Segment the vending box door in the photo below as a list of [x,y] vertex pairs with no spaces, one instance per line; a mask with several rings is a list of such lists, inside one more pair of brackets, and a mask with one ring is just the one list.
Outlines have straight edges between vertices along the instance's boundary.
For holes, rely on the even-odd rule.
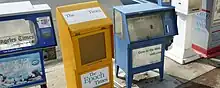
[[11,53],[18,51],[34,49],[39,48],[44,48],[49,47],[56,46],[56,42],[55,33],[50,12],[42,12],[44,13],[40,13],[26,14],[17,16],[1,17],[0,18],[0,27],[2,28],[0,31],[0,54],[4,54]]
[[[143,41],[150,40],[154,38],[159,37],[165,36],[165,31],[163,27],[162,20],[163,15],[160,13],[156,14],[152,14],[144,16],[140,16],[129,18],[127,19],[128,23],[128,29],[130,37],[130,41],[132,42]],[[161,62],[161,58],[162,44],[157,45],[149,46],[139,48],[137,49],[133,49],[132,52],[132,67],[134,68],[148,65]]]
[[111,63],[112,61],[112,54],[111,36],[110,29],[101,29],[101,27],[99,31],[84,34],[72,37],[75,56],[77,64],[77,66],[79,69],[80,67],[79,72],[89,70],[90,68],[90,66],[98,66],[105,63]]
[[35,29],[34,23],[31,21],[23,19],[15,19],[17,20],[2,21],[0,22],[0,26],[2,29],[0,31],[0,51],[12,49],[26,47],[32,46],[36,45],[38,38],[37,40],[37,35]]

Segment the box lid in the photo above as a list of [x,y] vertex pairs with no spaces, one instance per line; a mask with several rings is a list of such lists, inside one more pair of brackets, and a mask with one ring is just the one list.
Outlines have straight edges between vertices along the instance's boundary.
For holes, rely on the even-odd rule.
[[161,11],[175,8],[173,7],[168,6],[170,7],[162,6],[160,6],[156,4],[149,2],[147,2],[143,4],[135,4],[129,5],[119,6],[115,6],[114,8],[125,14],[129,14],[141,12],[146,12],[146,11],[150,12],[155,11]]
[[61,6],[57,8],[60,13],[63,17],[63,21],[64,19],[66,24],[69,28],[69,32],[70,31],[75,34],[78,33],[85,33],[98,30],[102,27],[107,26],[113,25],[112,24],[112,22],[110,18],[108,18],[106,14],[100,6],[98,2],[96,1],[90,1],[92,2],[87,2],[75,4],[63,6]]
[[52,9],[49,7],[50,6],[46,4],[32,5],[30,1],[20,1],[22,2],[18,2],[2,3],[0,5],[0,17],[11,16],[24,14],[35,13],[50,11]]

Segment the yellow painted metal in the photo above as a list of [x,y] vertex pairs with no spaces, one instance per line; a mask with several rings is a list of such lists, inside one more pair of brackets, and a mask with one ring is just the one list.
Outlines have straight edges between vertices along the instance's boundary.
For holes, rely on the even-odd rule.
[[[112,21],[108,17],[106,18],[95,20],[68,25],[63,16],[62,13],[67,12],[78,10],[95,7],[100,7],[99,3],[96,1],[93,1],[89,2],[81,3],[69,5],[57,7],[56,12],[56,17],[58,28],[59,37],[60,41],[60,45],[62,53],[66,79],[67,83],[67,88],[82,88],[82,85],[80,76],[83,74],[99,69],[106,67],[109,67],[109,76],[110,82],[104,85],[100,86],[100,88],[113,88],[113,81],[112,62],[112,58],[113,52],[112,54],[113,49],[112,36]],[[82,64],[82,60],[80,50],[80,44],[79,40],[83,38],[89,37],[94,35],[101,34],[99,33],[104,34],[103,42],[104,40],[105,52],[105,58],[102,58],[92,62],[86,64]],[[87,46],[90,46],[89,42]]]

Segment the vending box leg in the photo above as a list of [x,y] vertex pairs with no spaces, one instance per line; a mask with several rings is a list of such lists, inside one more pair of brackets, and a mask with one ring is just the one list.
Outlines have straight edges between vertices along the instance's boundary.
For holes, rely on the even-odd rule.
[[119,79],[118,73],[119,75],[119,66],[117,65],[115,65],[116,69],[115,70],[117,79],[118,77]]
[[44,84],[39,86],[41,86],[41,88],[47,88],[47,84]]
[[[133,75],[134,74],[126,74],[126,88],[132,88]],[[128,71],[128,73],[129,73],[129,72]]]
[[163,66],[159,68],[160,80],[161,81],[163,81],[164,73],[164,67]]

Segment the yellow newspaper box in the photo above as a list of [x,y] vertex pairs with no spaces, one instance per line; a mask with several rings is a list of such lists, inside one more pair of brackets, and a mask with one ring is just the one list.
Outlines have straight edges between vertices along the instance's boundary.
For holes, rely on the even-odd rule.
[[113,88],[112,55],[112,39],[111,35],[112,27],[112,22],[103,11],[98,2],[96,1],[92,1],[90,2],[80,3],[71,5],[61,6],[56,9],[56,17],[59,31],[60,44],[62,52],[63,59],[67,84],[67,88]]

